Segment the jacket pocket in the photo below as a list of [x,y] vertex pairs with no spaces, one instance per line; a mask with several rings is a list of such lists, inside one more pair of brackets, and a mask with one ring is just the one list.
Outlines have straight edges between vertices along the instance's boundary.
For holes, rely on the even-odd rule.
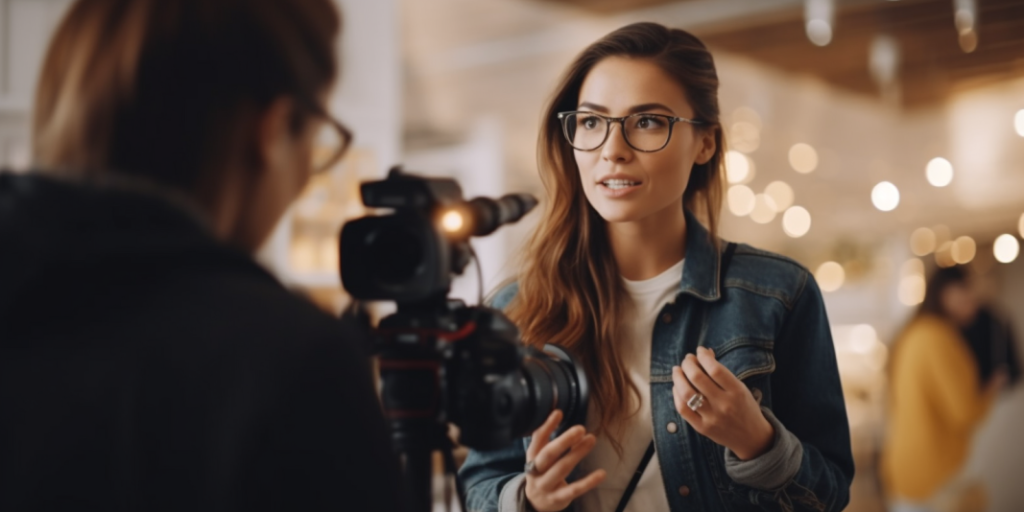
[[731,340],[716,347],[709,347],[714,349],[717,360],[732,372],[738,379],[743,380],[756,376],[770,374],[775,370],[775,361],[773,353],[773,341],[749,338],[740,338]]

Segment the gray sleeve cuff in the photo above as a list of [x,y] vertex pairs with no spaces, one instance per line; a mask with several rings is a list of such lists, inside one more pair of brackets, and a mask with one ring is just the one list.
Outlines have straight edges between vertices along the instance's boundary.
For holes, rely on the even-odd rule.
[[782,488],[796,475],[802,462],[803,446],[799,439],[791,432],[785,428],[769,409],[761,407],[762,412],[775,431],[773,446],[768,452],[748,461],[742,461],[729,449],[725,447],[725,468],[728,475],[736,483],[761,490],[772,491]]
[[500,493],[498,503],[498,512],[530,512],[533,507],[529,507],[525,495],[525,483],[526,473],[521,473],[507,482],[503,487]]

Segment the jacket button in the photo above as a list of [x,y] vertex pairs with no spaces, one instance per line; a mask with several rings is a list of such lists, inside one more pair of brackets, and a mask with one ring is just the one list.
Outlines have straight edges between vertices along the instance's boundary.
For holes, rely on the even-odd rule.
[[662,319],[663,323],[671,323],[672,319],[672,315],[668,313],[666,313],[662,315]]
[[690,489],[688,486],[684,485],[678,488],[678,492],[680,496],[684,497],[688,497],[690,493]]
[[670,433],[676,433],[678,429],[677,423],[673,422],[669,422],[666,427],[667,431]]
[[755,387],[751,389],[753,397],[757,403],[761,403],[763,397],[763,393],[760,389]]

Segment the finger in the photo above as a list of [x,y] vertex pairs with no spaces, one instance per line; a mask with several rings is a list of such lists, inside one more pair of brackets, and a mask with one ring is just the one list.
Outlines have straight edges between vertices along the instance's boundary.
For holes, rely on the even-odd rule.
[[552,493],[551,497],[555,500],[561,503],[569,503],[591,490],[604,481],[607,475],[606,470],[600,469],[591,473],[585,477],[561,488]]
[[680,367],[677,366],[672,368],[672,375],[674,384],[673,389],[673,397],[677,412],[690,424],[700,432],[703,426],[702,419],[698,413],[690,409],[686,403],[696,392],[686,379]]
[[584,426],[576,425],[565,432],[550,442],[538,452],[534,460],[537,470],[544,474],[560,459],[572,448],[583,439],[586,434]]
[[551,482],[560,482],[564,481],[585,456],[589,454],[596,445],[597,440],[594,435],[588,434],[572,447],[569,452],[552,464],[550,468],[543,473],[542,477]]
[[722,393],[722,388],[710,377],[707,374],[696,357],[692,354],[687,354],[682,363],[681,367],[687,379],[696,391],[700,392],[712,401],[719,401]]
[[559,410],[554,410],[548,417],[544,423],[533,432],[530,444],[527,450],[526,460],[530,461],[534,460],[538,452],[548,444],[551,435],[557,426],[561,421],[563,413]]
[[719,362],[717,360],[713,351],[702,347],[698,348],[696,357],[705,373],[719,385],[723,389],[729,391],[735,391],[746,387],[731,371]]

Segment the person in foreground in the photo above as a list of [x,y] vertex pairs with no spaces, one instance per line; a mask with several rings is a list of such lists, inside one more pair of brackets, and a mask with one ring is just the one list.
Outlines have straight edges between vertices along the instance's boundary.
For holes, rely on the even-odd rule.
[[703,43],[687,32],[641,22],[618,29],[584,50],[570,67],[545,112],[539,143],[541,175],[549,193],[545,214],[527,249],[526,262],[515,283],[502,288],[491,301],[516,321],[527,344],[555,343],[572,348],[585,364],[593,395],[586,426],[576,426],[551,439],[561,416],[557,410],[531,437],[502,450],[470,453],[461,471],[470,511],[556,511],[571,507],[580,512],[627,510],[634,512],[784,510],[838,512],[846,506],[854,471],[847,418],[830,331],[819,289],[809,271],[791,260],[744,245],[726,244],[717,238],[724,142],[717,97],[718,80],[713,61]]
[[886,439],[882,450],[881,476],[892,512],[936,512],[952,510],[984,510],[988,495],[981,483],[960,476],[970,452],[970,444],[975,432],[990,411],[998,394],[1008,381],[1008,362],[995,367],[988,363],[988,375],[983,377],[982,367],[987,361],[979,361],[964,333],[976,323],[981,305],[971,279],[962,266],[937,269],[927,283],[924,300],[894,345],[891,363]]
[[[400,511],[399,473],[376,397],[359,330],[330,317],[287,291],[251,258],[315,169],[336,161],[347,144],[348,132],[322,108],[337,75],[335,45],[341,21],[331,0],[81,0],[72,4],[52,40],[42,70],[33,118],[34,172],[0,175],[0,459],[0,510],[321,510]],[[343,143],[322,163],[313,158],[314,136],[323,128],[335,129]]]

